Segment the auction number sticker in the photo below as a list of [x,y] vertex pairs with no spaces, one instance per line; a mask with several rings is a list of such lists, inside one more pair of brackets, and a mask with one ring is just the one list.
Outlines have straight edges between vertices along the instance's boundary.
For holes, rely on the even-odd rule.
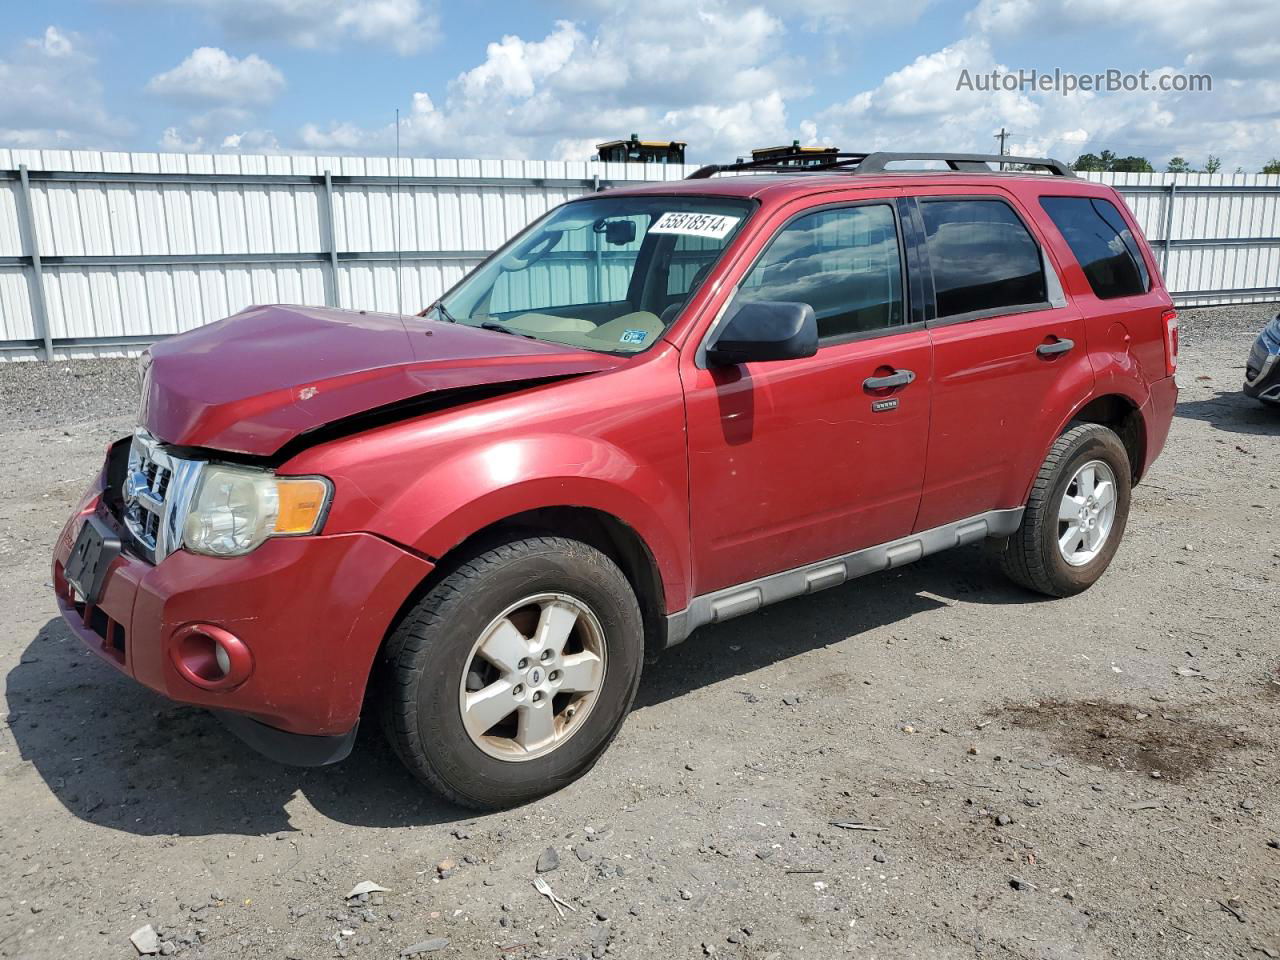
[[654,223],[649,232],[663,234],[680,234],[718,239],[722,239],[737,225],[741,218],[731,216],[689,212],[666,212]]

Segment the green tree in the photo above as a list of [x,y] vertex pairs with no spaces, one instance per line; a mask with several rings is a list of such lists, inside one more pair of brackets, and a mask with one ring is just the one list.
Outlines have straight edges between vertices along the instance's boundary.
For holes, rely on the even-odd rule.
[[1155,172],[1147,158],[1138,156],[1117,157],[1115,153],[1109,150],[1102,150],[1099,154],[1087,153],[1080,155],[1072,165],[1073,169],[1077,171],[1151,172]]
[[1154,172],[1154,169],[1150,163],[1145,157],[1137,156],[1129,156],[1115,159],[1109,168],[1116,172]]
[[1264,174],[1280,174],[1280,159],[1273,158],[1264,165],[1260,172]]
[[1104,171],[1107,169],[1103,161],[1098,155],[1091,153],[1086,153],[1079,156],[1072,165],[1073,170],[1080,172],[1090,171],[1093,172]]
[[1193,169],[1187,160],[1180,156],[1175,156],[1169,159],[1166,170],[1170,173],[1188,173],[1193,172]]
[[1204,165],[1203,172],[1211,174],[1216,173],[1221,169],[1221,159],[1215,155],[1209,154]]

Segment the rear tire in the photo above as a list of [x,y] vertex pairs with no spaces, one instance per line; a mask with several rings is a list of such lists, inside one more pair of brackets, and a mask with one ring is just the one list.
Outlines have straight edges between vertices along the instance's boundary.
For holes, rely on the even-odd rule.
[[1063,597],[1083,592],[1101,577],[1109,565],[1122,539],[1130,507],[1132,468],[1124,444],[1114,432],[1101,424],[1083,423],[1070,428],[1054,443],[1034,482],[1019,529],[1010,538],[1001,559],[1004,572],[1017,584],[1049,596]]
[[436,583],[394,628],[379,664],[378,707],[386,734],[398,756],[417,777],[457,805],[495,810],[527,802],[566,786],[589,771],[617,733],[635,697],[643,659],[643,626],[636,598],[622,571],[603,553],[581,542],[552,536],[533,536],[489,548],[465,561]]

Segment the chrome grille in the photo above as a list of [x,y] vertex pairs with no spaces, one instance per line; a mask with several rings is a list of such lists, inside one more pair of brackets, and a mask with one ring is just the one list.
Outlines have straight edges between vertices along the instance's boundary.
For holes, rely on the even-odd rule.
[[203,463],[174,456],[150,434],[140,429],[135,434],[131,446],[123,493],[124,509],[123,520],[137,547],[151,563],[156,563],[181,546],[182,527]]

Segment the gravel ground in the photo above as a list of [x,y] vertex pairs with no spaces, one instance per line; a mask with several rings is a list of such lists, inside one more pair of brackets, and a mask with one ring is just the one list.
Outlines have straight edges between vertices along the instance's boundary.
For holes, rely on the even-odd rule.
[[[130,362],[1,366],[0,611],[7,719],[0,729],[0,956],[118,958],[136,956],[129,935],[150,924],[166,952],[201,958],[396,958],[413,946],[425,957],[1034,958],[1280,957],[1280,689],[1274,606],[1280,570],[1280,418],[1238,395],[1246,349],[1274,306],[1183,312],[1183,396],[1166,453],[1137,493],[1126,540],[1109,574],[1086,595],[1048,602],[1008,586],[983,548],[967,548],[701,632],[647,671],[634,714],[594,772],[566,791],[515,811],[477,817],[442,804],[416,786],[369,727],[348,762],[312,772],[279,766],[247,752],[206,713],[169,704],[98,662],[59,625],[47,584],[50,544],[110,439],[131,428],[134,394]],[[536,861],[553,848],[560,866],[542,876],[574,909],[561,919],[531,885]],[[365,879],[389,889],[349,901],[344,895]]]

